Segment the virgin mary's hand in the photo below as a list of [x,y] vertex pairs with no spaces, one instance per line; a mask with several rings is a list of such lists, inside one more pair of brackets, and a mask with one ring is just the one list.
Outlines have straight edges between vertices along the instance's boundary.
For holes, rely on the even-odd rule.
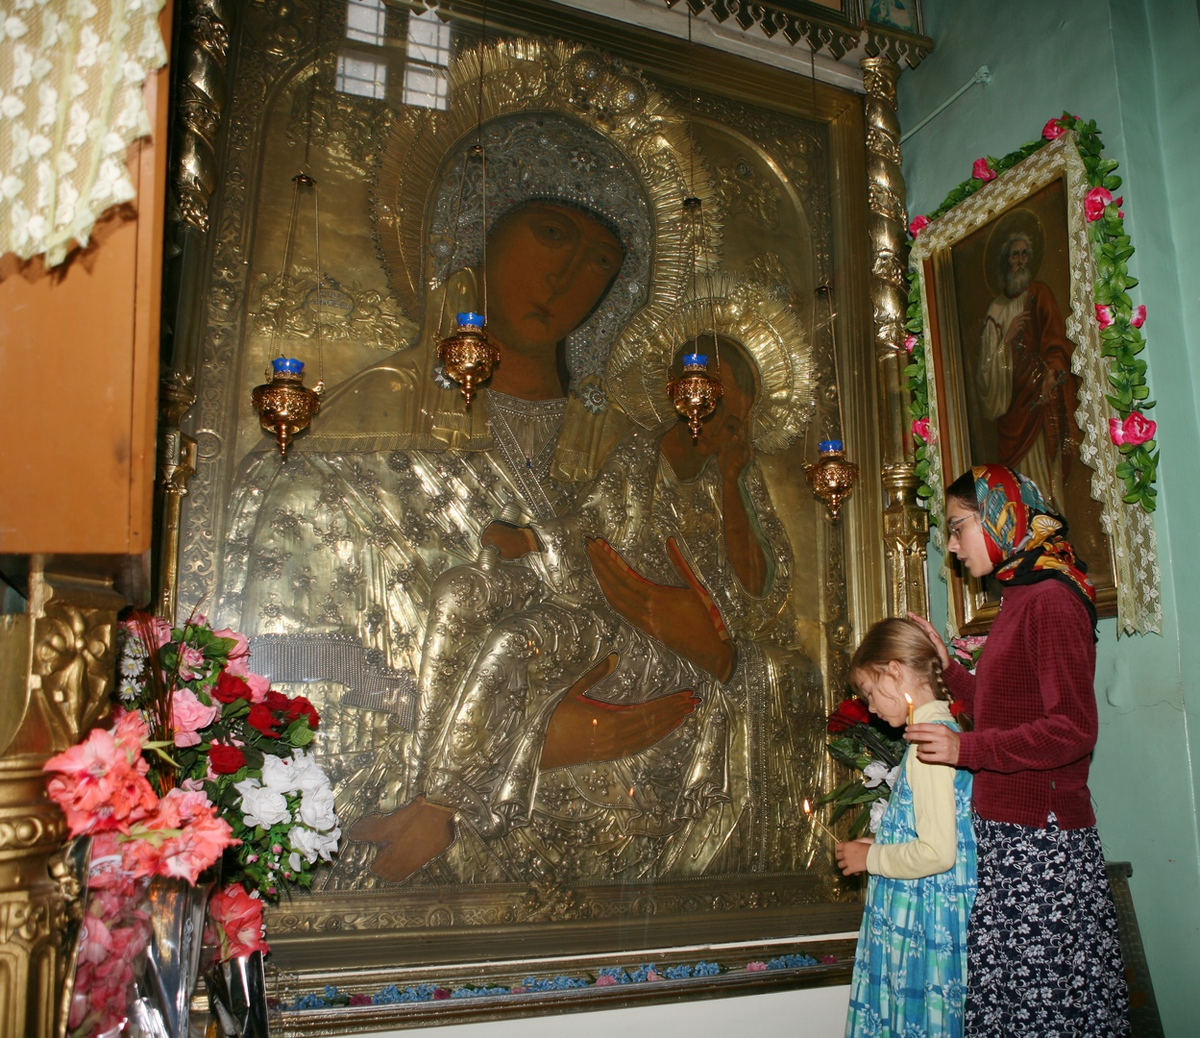
[[726,628],[714,603],[680,552],[674,538],[668,538],[666,548],[674,566],[686,583],[683,588],[649,581],[636,571],[603,539],[587,537],[586,545],[595,575],[611,607],[632,624],[724,682],[733,673],[734,651]]

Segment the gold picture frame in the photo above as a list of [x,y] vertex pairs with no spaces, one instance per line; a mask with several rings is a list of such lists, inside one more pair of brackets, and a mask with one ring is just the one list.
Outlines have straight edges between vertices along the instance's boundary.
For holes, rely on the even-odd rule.
[[[1158,620],[1157,567],[1152,520],[1139,506],[1125,505],[1115,468],[1121,458],[1107,435],[1107,374],[1094,307],[1095,267],[1085,214],[1086,172],[1072,133],[1067,133],[1005,172],[922,229],[909,257],[920,286],[929,407],[928,454],[935,544],[944,549],[943,486],[974,464],[1001,462],[1030,474],[1070,524],[1069,535],[1097,586],[1099,616],[1117,616],[1126,631],[1153,629]],[[949,627],[952,634],[985,634],[999,607],[998,587],[963,574],[946,554],[944,575],[950,592]],[[1071,374],[1053,372],[1065,356]],[[1004,280],[1015,269],[1015,281]]]

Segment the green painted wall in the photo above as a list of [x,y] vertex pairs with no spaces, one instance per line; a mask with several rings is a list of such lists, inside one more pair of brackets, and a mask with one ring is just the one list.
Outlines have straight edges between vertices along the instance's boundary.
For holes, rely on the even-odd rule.
[[[1141,282],[1132,294],[1148,308],[1146,353],[1162,452],[1160,506],[1156,520],[1165,621],[1163,636],[1117,637],[1115,621],[1101,622],[1097,683],[1101,729],[1090,782],[1107,857],[1132,862],[1134,901],[1167,1036],[1191,1036],[1200,1028],[1200,838],[1196,808],[1200,786],[1200,548],[1195,531],[1200,509],[1200,362],[1200,244],[1200,197],[1193,174],[1200,161],[1200,19],[1195,0],[925,0],[926,28],[937,47],[918,69],[904,72],[899,86],[901,127],[914,126],[971,78],[981,64],[991,67],[992,82],[972,89],[902,145],[911,216],[935,208],[982,154],[1000,156],[1038,135],[1046,119],[1065,110],[1098,121],[1108,154],[1120,162],[1126,220],[1136,251],[1130,270]],[[945,616],[945,592],[933,576],[934,621]],[[937,573],[941,559],[931,558],[930,575]]]

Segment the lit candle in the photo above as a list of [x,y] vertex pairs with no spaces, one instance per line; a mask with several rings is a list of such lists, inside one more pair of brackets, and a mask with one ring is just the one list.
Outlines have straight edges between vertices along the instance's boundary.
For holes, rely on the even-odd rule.
[[825,832],[835,844],[840,842],[834,833],[813,814],[812,808],[808,799],[804,799],[803,804],[803,810],[810,820]]
[[913,702],[908,693],[904,693],[904,697],[907,703],[907,724],[911,726],[913,723],[914,707]]

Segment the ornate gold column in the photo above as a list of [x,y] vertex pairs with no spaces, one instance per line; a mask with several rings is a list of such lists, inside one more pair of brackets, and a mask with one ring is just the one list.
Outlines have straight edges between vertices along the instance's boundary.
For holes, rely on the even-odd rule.
[[69,574],[42,556],[30,556],[28,612],[0,616],[0,848],[0,1038],[49,1038],[56,1033],[70,963],[63,936],[68,928],[68,904],[60,876],[68,882],[60,857],[66,834],[64,816],[48,799],[42,767],[47,759],[75,742],[108,708],[108,695],[113,682],[116,618],[126,599],[114,590],[112,578],[74,566]]
[[875,350],[880,398],[882,476],[885,493],[884,526],[886,580],[889,615],[902,616],[910,610],[927,616],[926,545],[928,537],[928,514],[916,501],[917,486],[909,427],[909,397],[904,370],[908,362],[904,345],[908,284],[905,276],[906,242],[905,187],[901,167],[896,98],[899,65],[885,56],[862,59],[867,135],[869,199],[869,233],[873,257],[871,294],[875,331]]

